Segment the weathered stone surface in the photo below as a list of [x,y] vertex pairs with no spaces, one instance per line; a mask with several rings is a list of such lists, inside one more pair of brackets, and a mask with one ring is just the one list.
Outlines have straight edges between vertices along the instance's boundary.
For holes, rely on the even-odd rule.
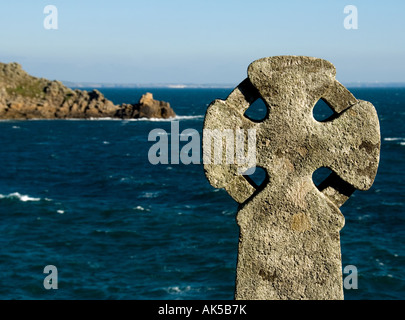
[[[371,187],[378,168],[380,148],[380,134],[377,114],[371,103],[358,100],[335,79],[335,67],[327,61],[310,57],[290,56],[280,56],[256,60],[248,67],[248,77],[229,96],[225,101],[216,100],[208,108],[203,129],[256,129],[257,146],[256,153],[257,166],[265,169],[268,176],[263,187],[258,188],[238,173],[238,164],[205,164],[206,177],[214,187],[225,188],[240,205],[237,217],[240,233],[235,298],[240,299],[343,299],[340,232],[344,224],[344,218],[339,208],[356,189],[365,190]],[[257,98],[263,99],[269,111],[264,121],[254,122],[245,117],[244,113]],[[312,112],[318,99],[323,99],[336,112],[332,118],[323,122],[315,121]],[[329,167],[333,172],[317,189],[312,180],[313,171],[321,167]]]
[[33,77],[26,73],[19,64],[15,63],[5,64],[0,63],[0,119],[55,119],[78,118],[120,118],[125,119],[146,117],[147,118],[168,118],[175,117],[175,114],[169,103],[160,101],[154,100],[152,94],[146,94],[143,103],[131,104],[114,105],[114,103],[104,97],[102,93],[96,90],[90,92],[79,90],[73,90],[68,88],[58,81],[50,81],[46,79]]

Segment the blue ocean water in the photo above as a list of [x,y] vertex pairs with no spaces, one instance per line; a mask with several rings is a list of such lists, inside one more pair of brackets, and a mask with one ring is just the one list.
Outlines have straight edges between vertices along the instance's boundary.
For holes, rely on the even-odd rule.
[[[181,164],[153,165],[148,162],[148,151],[154,142],[147,141],[151,129],[160,128],[170,132],[171,121],[65,120],[39,121],[0,121],[0,299],[233,299],[239,228],[235,220],[237,205],[224,190],[218,190],[211,187],[205,177],[202,166]],[[405,299],[404,251],[405,165],[405,88],[380,88],[376,89],[351,89],[357,98],[371,101],[379,113],[382,138],[381,160],[377,178],[372,188],[365,192],[356,191],[341,209],[347,223],[341,232],[343,266],[354,265],[358,270],[358,289],[345,290],[345,299]],[[202,132],[203,119],[208,103],[217,98],[225,99],[231,89],[100,89],[114,103],[136,102],[143,93],[150,90],[156,99],[169,101],[178,115],[180,131],[190,127]],[[46,276],[43,272],[46,265],[55,265],[58,271],[58,290],[45,290],[43,283]]]

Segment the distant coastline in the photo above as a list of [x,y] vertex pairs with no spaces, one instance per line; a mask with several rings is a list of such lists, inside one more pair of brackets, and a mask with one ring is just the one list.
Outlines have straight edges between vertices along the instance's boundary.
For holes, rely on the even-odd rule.
[[[227,83],[222,84],[214,83],[199,84],[191,83],[148,83],[144,84],[126,83],[107,83],[85,82],[61,81],[65,86],[72,88],[97,88],[95,89],[104,88],[157,88],[180,89],[196,89],[200,88],[203,89],[220,89],[225,88],[225,89],[237,87],[238,83],[233,84]],[[342,84],[349,88],[405,88],[405,82],[342,82]]]
[[237,86],[237,83],[235,84],[186,84],[177,83],[169,84],[153,83],[145,84],[123,83],[106,83],[84,82],[61,81],[64,85],[70,88],[93,88],[97,89],[104,88],[163,88],[174,89],[197,88],[207,89],[212,88],[233,88]]
[[346,87],[351,88],[405,88],[405,82],[350,82],[346,83],[343,83]]

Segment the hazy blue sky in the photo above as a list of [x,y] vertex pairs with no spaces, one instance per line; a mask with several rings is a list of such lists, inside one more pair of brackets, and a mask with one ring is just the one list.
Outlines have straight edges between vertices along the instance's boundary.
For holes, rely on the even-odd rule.
[[[277,55],[308,55],[327,59],[337,66],[337,78],[342,82],[405,82],[405,0],[372,1],[330,0],[307,1],[297,0],[276,1],[200,0],[162,0],[134,1],[117,0],[113,1],[79,0],[17,0],[0,2],[0,62],[16,61],[22,64],[24,69],[36,76],[69,81],[135,83],[223,83],[236,84],[245,78],[248,64],[258,58]],[[43,12],[45,5],[54,4],[58,10],[58,30],[46,30],[42,24],[46,16]],[[343,23],[347,15],[343,12],[345,5],[355,5],[358,10],[358,30],[345,30]]]

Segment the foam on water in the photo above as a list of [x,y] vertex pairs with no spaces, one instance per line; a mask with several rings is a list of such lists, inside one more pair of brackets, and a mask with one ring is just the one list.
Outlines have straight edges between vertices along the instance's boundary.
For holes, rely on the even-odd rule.
[[127,121],[142,121],[161,122],[169,122],[179,120],[194,120],[203,119],[204,117],[204,115],[185,116],[181,116],[177,115],[176,117],[172,118],[165,119],[157,118],[143,118],[131,119],[127,119]]
[[[178,115],[171,118],[145,118],[125,119],[106,117],[102,117],[92,118],[94,117],[86,118],[72,118],[56,119],[52,119],[32,118],[23,121],[129,121],[134,122],[132,121],[149,122],[167,122],[179,120],[194,120],[203,119],[205,115],[193,115],[189,116],[185,115]],[[15,120],[11,119],[0,119],[0,122],[15,122]],[[13,129],[19,129],[20,127],[14,125]]]
[[7,195],[0,194],[0,199],[17,199],[20,201],[25,202],[32,201],[36,202],[37,201],[41,201],[41,198],[35,198],[28,195],[22,195],[18,192],[14,192],[16,193],[11,193]]
[[405,140],[405,138],[399,137],[388,137],[383,139],[385,140],[383,141],[400,141]]
[[63,120],[78,121],[84,121],[88,120],[93,121],[113,121],[134,122],[169,122],[179,120],[194,120],[203,119],[205,115],[194,115],[190,116],[184,115],[177,115],[176,117],[168,118],[165,119],[161,118],[144,118],[126,119],[112,118],[106,117],[100,118],[78,119],[65,119]]

